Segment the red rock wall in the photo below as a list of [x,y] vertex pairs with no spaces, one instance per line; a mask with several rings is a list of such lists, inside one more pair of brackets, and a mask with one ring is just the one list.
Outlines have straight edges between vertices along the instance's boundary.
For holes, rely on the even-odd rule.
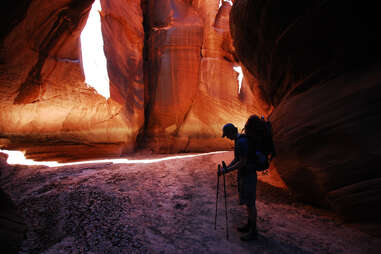
[[219,10],[217,1],[204,1],[192,2],[177,0],[163,0],[161,1],[147,1],[145,11],[146,22],[145,27],[147,39],[146,46],[146,80],[145,100],[146,106],[146,122],[143,136],[141,140],[143,146],[148,147],[160,152],[195,151],[209,151],[219,149],[225,149],[231,145],[221,138],[221,126],[227,122],[233,122],[242,127],[248,115],[256,110],[252,102],[254,99],[250,93],[246,93],[243,101],[238,92],[237,74],[232,67],[238,64],[234,56],[228,24],[228,18],[231,6],[225,2]]
[[86,20],[92,1],[64,1],[54,2],[41,0],[31,3],[25,14],[25,18],[16,25],[3,39],[1,55],[1,98],[0,131],[5,148],[26,150],[29,157],[36,159],[55,160],[73,160],[101,156],[118,155],[124,150],[132,151],[134,147],[137,126],[132,132],[129,126],[131,119],[127,116],[135,114],[124,111],[125,107],[111,99],[107,101],[84,83],[84,78],[81,65],[81,58],[79,37]]
[[[50,1],[40,0],[30,4],[23,19],[3,38],[1,57],[1,95],[0,131],[2,138],[2,146],[9,149],[19,149],[26,150],[28,157],[44,160],[72,160],[119,155],[123,152],[132,152],[135,148],[135,142],[137,133],[142,124],[143,112],[142,100],[143,92],[141,77],[143,70],[137,71],[140,63],[135,63],[132,57],[128,59],[112,59],[116,55],[108,50],[112,62],[119,61],[120,65],[111,69],[112,99],[107,100],[98,94],[85,83],[81,65],[81,56],[79,36],[85,24],[92,1]],[[140,89],[140,93],[133,93],[127,97],[123,91],[116,96],[114,91],[120,87],[128,87],[127,80],[132,80],[131,90]],[[107,19],[107,2],[105,8],[105,36],[107,40],[107,25],[112,22],[111,18]],[[127,73],[131,68],[137,78],[123,75]],[[142,43],[134,51],[141,51]],[[130,64],[125,68],[128,60]],[[121,68],[124,72],[119,74]],[[122,32],[118,38],[122,38]],[[120,97],[124,100],[122,104]]]
[[[102,0],[102,28],[110,78],[111,99],[106,100],[85,84],[81,66],[79,37],[89,11],[92,0],[62,0],[56,1],[38,0],[7,4],[1,16],[0,51],[0,144],[2,148],[26,150],[29,157],[42,160],[76,160],[94,157],[115,156],[141,148],[157,152],[208,151],[228,148],[232,144],[220,138],[222,124],[232,121],[241,128],[249,114],[258,113],[271,116],[279,156],[275,162],[279,174],[291,190],[303,200],[335,208],[343,216],[354,219],[373,219],[378,217],[381,211],[379,207],[381,175],[377,167],[380,163],[380,80],[380,55],[378,35],[377,6],[351,1],[304,1],[297,4],[278,0],[236,0],[233,9],[225,1],[220,9],[216,0]],[[238,93],[237,74],[232,68],[240,63],[244,64],[245,79],[240,93]],[[235,43],[231,38],[228,23],[229,14],[231,33]]]
[[143,51],[144,41],[143,14],[140,0],[130,1],[132,0],[101,0],[102,10],[101,20],[105,54],[108,62],[107,66],[110,82],[110,94],[111,98],[123,106],[123,112],[126,116],[125,123],[128,127],[129,133],[129,137],[124,152],[130,152],[135,149],[135,141],[139,131],[142,127],[144,122],[144,92],[143,69]]
[[332,207],[347,219],[377,219],[381,211],[379,204],[381,200],[381,172],[378,168],[381,162],[381,138],[379,132],[381,125],[381,84],[379,46],[380,42],[377,37],[376,6],[349,1],[344,2],[306,1],[297,5],[282,1],[255,1],[237,0],[231,14],[231,27],[237,54],[246,67],[262,86],[265,98],[275,108],[271,116],[278,153],[275,163],[279,173],[289,188],[301,199],[318,204]]
[[27,157],[43,160],[77,160],[93,157],[116,156],[140,149],[150,149],[155,152],[210,151],[229,148],[232,144],[220,138],[222,125],[231,121],[241,128],[249,114],[264,111],[258,104],[252,89],[252,78],[245,80],[240,94],[238,90],[237,74],[233,69],[237,62],[231,40],[228,19],[231,7],[226,1],[220,9],[217,1],[194,1],[172,0],[151,1],[103,0],[101,18],[105,52],[110,80],[111,99],[106,100],[85,84],[82,70],[79,37],[87,18],[92,1],[66,0],[55,2],[40,0],[19,7],[13,6],[9,17],[3,18],[8,26],[2,38],[1,65],[1,109],[0,122],[1,146],[5,148],[26,150]]

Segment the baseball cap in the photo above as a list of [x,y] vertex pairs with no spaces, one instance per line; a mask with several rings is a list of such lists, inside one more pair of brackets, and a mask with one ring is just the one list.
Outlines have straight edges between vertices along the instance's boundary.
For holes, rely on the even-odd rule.
[[234,132],[236,128],[232,123],[228,123],[224,125],[222,129],[223,133],[222,137],[226,137],[229,134],[234,133]]

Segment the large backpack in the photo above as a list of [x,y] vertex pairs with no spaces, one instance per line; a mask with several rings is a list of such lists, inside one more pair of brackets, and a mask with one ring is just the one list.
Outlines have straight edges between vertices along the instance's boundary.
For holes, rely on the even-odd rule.
[[248,119],[245,125],[244,130],[245,136],[247,136],[249,143],[250,156],[254,156],[257,163],[257,171],[264,171],[268,169],[272,160],[276,155],[275,144],[274,146],[271,124],[269,120],[267,121],[262,117],[260,118],[256,115],[251,115]]

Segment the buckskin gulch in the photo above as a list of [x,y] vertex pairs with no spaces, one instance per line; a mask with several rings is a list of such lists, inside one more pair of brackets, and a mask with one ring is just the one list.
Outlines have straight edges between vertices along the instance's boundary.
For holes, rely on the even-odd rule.
[[[0,178],[0,253],[381,253],[381,66],[379,30],[379,8],[371,1],[348,1],[214,0],[101,0],[102,11],[100,15],[109,80],[110,98],[106,99],[86,83],[82,63],[80,36],[93,4],[92,0],[22,0],[2,2],[0,20],[0,146],[2,150]],[[245,219],[243,207],[238,206],[235,173],[227,175],[227,193],[229,240],[225,240],[224,203],[219,204],[217,230],[213,228],[218,162],[232,160],[232,143],[221,137],[221,127],[229,121],[241,128],[250,114],[262,115],[271,119],[278,156],[273,160],[269,175],[258,177],[257,196],[259,240],[247,243],[240,242],[236,226]],[[5,150],[23,151],[28,159],[36,161],[55,161],[61,163],[120,158],[137,159],[129,163],[105,162],[55,166],[8,164]],[[240,88],[236,69],[239,65],[244,72]],[[169,158],[180,155],[197,155],[197,157]],[[169,159],[161,161],[151,161],[159,158]]]

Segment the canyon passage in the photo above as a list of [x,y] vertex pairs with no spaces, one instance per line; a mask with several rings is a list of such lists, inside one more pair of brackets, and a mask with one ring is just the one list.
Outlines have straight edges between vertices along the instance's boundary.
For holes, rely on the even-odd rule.
[[87,164],[57,167],[35,166],[15,166],[9,169],[1,179],[1,183],[23,213],[27,215],[25,219],[29,229],[26,237],[21,246],[20,253],[378,253],[381,246],[381,239],[362,232],[345,223],[331,212],[295,201],[276,176],[260,176],[257,189],[257,200],[259,241],[244,243],[238,239],[240,234],[234,229],[247,220],[244,207],[238,205],[236,174],[232,173],[227,176],[227,197],[229,225],[229,241],[225,237],[225,215],[222,189],[220,185],[220,199],[217,220],[217,230],[214,229],[216,182],[216,164],[233,157],[232,151],[190,158],[175,159],[151,163],[116,164],[110,163]]
[[[379,253],[381,230],[381,155],[381,71],[380,45],[377,7],[375,3],[324,1],[315,0],[293,3],[276,0],[97,0],[23,1],[7,1],[2,8],[0,42],[0,226],[1,246],[9,246],[10,253],[106,253],[207,253],[266,252],[277,253]],[[211,226],[215,196],[216,166],[222,160],[232,156],[231,152],[180,158],[144,164],[105,162],[61,166],[65,163],[118,159],[147,159],[233,150],[233,143],[221,137],[221,127],[230,121],[242,130],[247,119],[253,113],[271,120],[278,156],[272,161],[270,176],[260,176],[257,191],[260,237],[258,245],[239,243],[235,227],[244,220],[244,211],[236,202],[235,172],[228,176],[228,203],[231,240],[224,240],[223,203],[220,204],[219,227],[216,232]],[[7,163],[11,151],[22,151],[23,156],[37,164]],[[57,166],[47,167],[37,163],[53,160]],[[91,57],[102,56],[102,64]],[[88,76],[98,74],[95,79]]]

